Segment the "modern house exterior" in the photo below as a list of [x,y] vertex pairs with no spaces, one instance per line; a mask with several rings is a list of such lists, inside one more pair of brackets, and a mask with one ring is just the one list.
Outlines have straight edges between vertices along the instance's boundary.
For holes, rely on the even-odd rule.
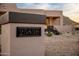
[[[50,22],[54,20],[50,20],[53,19],[57,19],[56,22],[59,22],[55,24],[58,25],[62,26],[60,19],[63,19],[58,17],[51,18],[53,17],[48,17],[45,15],[33,14],[27,13],[13,12],[8,12],[6,13],[5,14],[1,16],[0,21],[1,26],[2,24],[2,39],[1,37],[2,41],[1,39],[2,47],[2,53],[6,53],[8,55],[44,55],[45,50],[44,52],[44,46],[43,42],[45,34],[44,36],[44,30],[45,30],[47,26],[53,26],[53,23]],[[38,35],[39,33],[37,35],[31,34],[33,35],[29,34],[31,35],[28,34],[26,35],[26,33],[24,37],[24,34],[26,32],[20,34],[23,34],[23,35],[19,35],[19,37],[17,37],[18,33],[15,33],[21,29],[17,30],[17,27],[21,28],[19,27],[25,27],[25,28],[29,27],[33,30],[32,28],[41,28],[41,29],[40,33],[42,34]],[[6,45],[4,45],[5,42]],[[24,43],[25,45],[26,46],[23,45]],[[22,32],[22,30],[20,31]],[[48,22],[50,23],[47,23]],[[28,35],[28,38],[27,36]],[[4,41],[5,40],[7,41]],[[18,40],[20,41],[17,41]],[[23,50],[24,49],[26,50]]]
[[[45,46],[44,42],[46,38],[47,40],[47,36],[45,34],[45,29],[47,29],[49,27],[54,27],[54,29],[60,33],[65,34],[63,33],[68,33],[72,34],[75,30],[73,28],[72,24],[71,24],[67,22],[66,23],[63,16],[63,12],[59,10],[50,10],[34,9],[20,9],[16,8],[15,4],[2,4],[1,8],[0,9],[0,23],[2,32],[1,33],[1,51],[2,55],[7,55],[16,56],[16,55],[20,56],[24,55],[23,56],[31,55],[29,56],[44,56],[45,54]],[[48,38],[51,40],[52,38],[53,37]],[[55,36],[55,33],[54,34]]]

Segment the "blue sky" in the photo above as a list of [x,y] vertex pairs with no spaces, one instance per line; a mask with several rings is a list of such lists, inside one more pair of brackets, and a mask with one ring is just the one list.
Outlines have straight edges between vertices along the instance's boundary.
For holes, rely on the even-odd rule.
[[59,3],[21,3],[16,5],[18,6],[16,7],[20,8],[27,9],[25,8],[32,9],[30,8],[35,9],[51,9],[49,10],[56,9],[62,9],[63,8],[63,4]]
[[79,22],[79,3],[19,3],[17,4],[16,4],[18,8],[25,9],[38,9],[51,10],[62,10],[64,15],[69,17],[74,21],[75,21]]

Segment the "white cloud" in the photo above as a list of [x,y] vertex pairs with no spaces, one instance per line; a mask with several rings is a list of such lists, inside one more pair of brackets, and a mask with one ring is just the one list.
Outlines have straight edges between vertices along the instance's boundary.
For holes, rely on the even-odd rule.
[[63,9],[64,14],[71,15],[69,14],[73,15],[78,13],[76,12],[79,12],[79,4],[64,4]]
[[37,5],[34,6],[36,6],[35,9],[39,9],[52,10],[61,10],[62,5],[61,7],[60,4],[56,5],[57,4],[52,3],[52,5],[49,3],[41,3]]
[[66,16],[70,17],[73,21],[78,22],[79,22],[79,4],[73,3],[69,3],[71,4],[64,4],[63,9],[63,14]]
[[50,5],[48,3],[45,3],[36,5],[35,6],[34,8],[37,9],[49,9]]
[[26,9],[27,8],[37,9],[41,9],[52,10],[57,10],[61,9],[62,5],[61,7],[60,4],[54,3],[24,3],[22,4],[17,4],[17,7],[20,8]]

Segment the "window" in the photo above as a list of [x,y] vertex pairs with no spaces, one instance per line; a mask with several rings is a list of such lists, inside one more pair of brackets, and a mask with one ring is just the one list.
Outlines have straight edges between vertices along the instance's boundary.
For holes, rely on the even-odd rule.
[[19,37],[30,37],[41,36],[41,27],[17,27],[16,30],[16,36]]

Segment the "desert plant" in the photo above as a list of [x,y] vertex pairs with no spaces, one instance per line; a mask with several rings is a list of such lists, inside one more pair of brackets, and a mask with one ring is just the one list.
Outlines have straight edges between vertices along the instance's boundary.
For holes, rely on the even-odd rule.
[[48,32],[47,35],[49,37],[51,37],[53,33],[52,32]]

